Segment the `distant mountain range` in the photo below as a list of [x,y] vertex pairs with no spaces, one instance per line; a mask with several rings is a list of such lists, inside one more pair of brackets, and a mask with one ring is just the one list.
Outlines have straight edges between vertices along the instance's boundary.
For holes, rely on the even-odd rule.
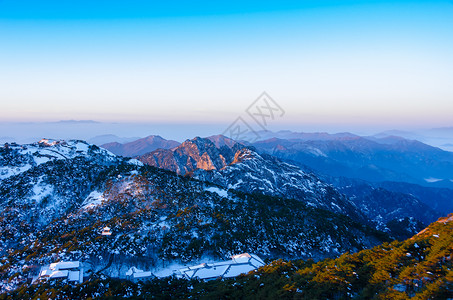
[[108,150],[117,155],[120,155],[126,157],[132,157],[142,155],[150,152],[160,148],[163,149],[170,149],[176,147],[181,143],[171,140],[166,140],[159,136],[153,135],[147,137],[124,143],[113,142],[104,144],[103,143],[102,147]]
[[88,143],[98,145],[96,146],[101,146],[105,144],[111,143],[115,143],[114,142],[123,144],[135,141],[140,139],[140,137],[120,137],[116,135],[110,134],[105,134],[107,135],[102,135],[96,136],[87,140]]
[[256,148],[258,152],[270,154],[281,159],[290,160],[308,167],[322,174],[338,177],[346,177],[362,179],[373,182],[388,181],[394,181],[414,183],[426,186],[453,188],[453,153],[415,141],[393,136],[389,136],[381,138],[371,137],[361,137],[348,134],[336,135],[318,134],[311,138],[303,134],[296,138],[291,139],[273,138],[256,142],[251,145]]

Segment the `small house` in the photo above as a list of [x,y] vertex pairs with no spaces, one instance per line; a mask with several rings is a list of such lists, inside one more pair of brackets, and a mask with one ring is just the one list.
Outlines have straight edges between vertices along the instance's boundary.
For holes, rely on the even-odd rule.
[[104,227],[102,232],[101,235],[105,236],[109,236],[111,235],[111,231],[109,227],[105,226],[107,227]]

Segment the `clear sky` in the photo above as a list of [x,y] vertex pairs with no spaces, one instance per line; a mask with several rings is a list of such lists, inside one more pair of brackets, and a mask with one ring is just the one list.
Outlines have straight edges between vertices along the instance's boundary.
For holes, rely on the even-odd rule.
[[333,124],[411,126],[452,126],[453,111],[453,1],[447,1],[198,1],[104,1],[0,0],[0,121],[53,121],[69,119],[117,122],[156,122],[227,123],[234,120],[263,91],[267,91],[286,111],[283,122],[290,124],[308,123]]

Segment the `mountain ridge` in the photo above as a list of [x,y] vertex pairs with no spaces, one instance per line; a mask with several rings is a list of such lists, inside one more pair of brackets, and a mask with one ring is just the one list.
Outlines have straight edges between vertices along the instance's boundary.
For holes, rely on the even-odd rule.
[[101,145],[101,147],[106,149],[117,155],[128,157],[133,157],[141,155],[155,150],[160,148],[165,149],[169,149],[177,146],[181,143],[171,140],[167,140],[158,135],[152,135],[133,141],[125,143],[114,142],[108,143]]

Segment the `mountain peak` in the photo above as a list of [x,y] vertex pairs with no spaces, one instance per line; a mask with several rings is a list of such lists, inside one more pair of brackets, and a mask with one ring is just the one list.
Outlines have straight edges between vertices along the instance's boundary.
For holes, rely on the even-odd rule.
[[223,135],[214,135],[206,138],[215,144],[217,148],[221,148],[222,146],[226,146],[230,148],[231,148],[239,143],[234,140]]
[[157,149],[170,149],[176,147],[181,143],[171,140],[167,140],[162,137],[158,135],[151,135],[144,138],[141,138],[134,141],[122,144],[116,142],[103,144],[102,147],[108,150],[117,155],[128,157],[133,157],[143,155],[151,152]]
[[48,146],[54,146],[58,144],[63,144],[67,143],[63,140],[57,140],[45,138],[42,138],[38,143],[39,145]]

